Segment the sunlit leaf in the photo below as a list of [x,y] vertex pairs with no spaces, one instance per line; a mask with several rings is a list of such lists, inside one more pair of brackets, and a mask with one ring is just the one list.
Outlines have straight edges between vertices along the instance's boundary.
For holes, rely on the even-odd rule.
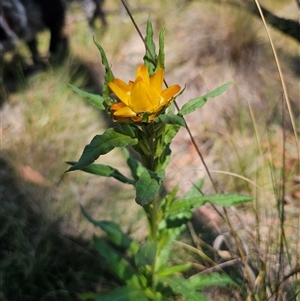
[[110,67],[104,50],[100,44],[95,41],[95,39],[94,38],[94,42],[100,52],[102,60],[102,63],[105,68],[105,80],[103,86],[103,95],[105,100],[107,100],[109,99],[109,95],[111,92],[107,84],[110,82],[112,82],[114,80],[114,76]]
[[144,290],[140,288],[138,288],[134,286],[128,286],[119,287],[107,294],[98,294],[96,301],[147,301],[149,300]]
[[186,264],[182,265],[179,265],[173,266],[159,270],[158,275],[162,277],[165,277],[180,273],[184,272],[190,269],[191,268],[191,264]]
[[167,277],[169,278],[165,278],[165,283],[169,285],[174,293],[180,295],[186,299],[184,300],[193,301],[208,301],[208,299],[202,294],[194,290],[193,287],[189,286],[188,282],[183,278]]
[[157,122],[158,122],[162,121],[163,123],[170,124],[174,124],[179,125],[184,127],[186,124],[184,118],[181,116],[170,113],[168,114],[162,114],[157,117],[152,121]]
[[168,209],[168,213],[170,218],[175,218],[178,214],[182,214],[185,212],[192,212],[192,210],[203,205],[207,202],[213,203],[213,204],[226,207],[241,204],[252,201],[252,197],[235,194],[217,194],[213,195],[208,195],[198,196],[190,198],[184,198],[174,201]]
[[211,196],[208,197],[207,201],[216,205],[226,207],[233,206],[241,204],[252,201],[252,197],[233,193],[234,194],[218,194]]
[[191,189],[185,194],[183,198],[186,199],[193,198],[201,196],[203,196],[203,192],[202,194],[201,190],[204,183],[204,178],[203,178],[194,183]]
[[160,188],[161,184],[161,181],[157,174],[156,174],[145,168],[144,169],[136,183],[136,196],[135,200],[139,205],[143,206],[151,202],[158,192]]
[[197,275],[190,277],[187,281],[191,287],[196,290],[201,290],[207,287],[212,286],[218,286],[218,287],[232,284],[236,283],[226,274],[213,273],[211,274]]
[[182,107],[179,113],[184,116],[195,111],[196,110],[200,108],[207,102],[208,98],[213,98],[220,95],[221,94],[231,85],[231,82],[229,82],[209,92],[203,96],[191,99]]
[[113,128],[110,128],[103,133],[105,134],[95,136],[92,140],[90,144],[85,147],[81,156],[78,162],[74,166],[70,167],[68,171],[78,170],[86,167],[91,164],[102,155],[106,154],[116,147],[123,147],[136,144],[138,142],[137,139],[132,138],[120,132]]
[[172,202],[173,202],[176,195],[178,191],[179,187],[177,184],[173,189],[171,193],[170,193],[164,197],[160,204],[160,208],[162,209],[163,213],[165,212]]
[[104,100],[104,98],[100,95],[98,95],[86,92],[70,84],[68,85],[77,93],[84,98],[89,101],[92,105],[101,110],[105,110],[105,108],[103,104]]
[[155,264],[156,271],[159,271],[166,268],[168,264],[173,242],[177,239],[181,232],[185,229],[186,225],[182,225],[181,227],[173,228],[169,229],[166,227],[165,220],[162,220],[159,226],[162,230],[160,230],[158,240],[157,238],[158,244],[157,254],[156,261],[156,266]]
[[159,38],[159,51],[157,59],[157,68],[165,68],[164,61],[165,61],[164,44],[165,28],[163,28],[160,33]]
[[146,34],[145,39],[146,49],[146,53],[144,57],[144,63],[147,68],[149,72],[149,75],[152,76],[155,71],[156,67],[156,55],[155,44],[153,40],[153,31],[152,24],[150,18],[149,18],[147,22]]

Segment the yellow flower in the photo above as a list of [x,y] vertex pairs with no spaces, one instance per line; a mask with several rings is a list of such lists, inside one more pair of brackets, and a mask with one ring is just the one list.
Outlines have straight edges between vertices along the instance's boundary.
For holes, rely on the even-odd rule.
[[118,98],[121,101],[111,105],[110,109],[116,121],[126,118],[130,118],[135,122],[141,122],[146,111],[148,116],[148,121],[153,120],[162,109],[169,104],[171,100],[180,90],[180,85],[174,85],[163,90],[164,69],[160,68],[157,70],[155,74],[150,77],[146,65],[140,65],[137,70],[135,82],[131,81],[127,84],[119,79],[115,78],[113,82],[108,83],[109,87]]

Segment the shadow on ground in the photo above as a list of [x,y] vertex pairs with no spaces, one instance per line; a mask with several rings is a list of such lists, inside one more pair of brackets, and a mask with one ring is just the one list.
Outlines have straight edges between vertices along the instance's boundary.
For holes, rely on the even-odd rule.
[[78,300],[78,294],[89,291],[104,290],[106,286],[111,287],[114,281],[106,271],[102,260],[93,249],[90,242],[78,237],[70,237],[61,234],[60,221],[52,221],[47,214],[47,209],[41,209],[37,204],[43,202],[40,196],[50,194],[49,188],[45,188],[35,187],[41,193],[35,194],[33,188],[19,178],[15,170],[9,162],[2,158],[0,162],[0,171],[1,179],[0,186],[1,200],[0,223],[0,273],[1,277],[0,300],[31,300]]

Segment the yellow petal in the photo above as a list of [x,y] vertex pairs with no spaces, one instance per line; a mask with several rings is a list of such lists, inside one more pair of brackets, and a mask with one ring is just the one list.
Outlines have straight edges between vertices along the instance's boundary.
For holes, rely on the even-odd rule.
[[124,104],[128,105],[129,94],[121,88],[116,84],[113,82],[109,82],[108,85],[109,87],[113,92]]
[[141,80],[138,80],[132,88],[128,106],[129,105],[132,109],[132,110],[138,114],[138,113],[147,112],[152,112],[159,104],[159,96],[155,91],[155,90]]
[[128,85],[123,81],[121,79],[115,78],[114,81],[115,84],[125,92],[129,93],[131,89],[130,85]]
[[180,91],[180,86],[178,85],[175,85],[171,86],[164,90],[161,94],[161,99],[162,97],[161,101],[165,103],[167,102]]
[[138,122],[142,121],[142,117],[140,116],[134,116],[136,117],[131,117],[131,118],[134,122]]
[[139,77],[143,79],[143,81],[149,85],[150,85],[150,82],[148,70],[146,66],[144,65],[140,65],[137,70],[136,75],[136,79],[137,81]]
[[123,103],[119,102],[120,103],[115,103],[110,106],[110,110],[113,111],[117,111],[127,106]]
[[161,93],[163,84],[164,74],[164,69],[160,68],[159,68],[155,74],[150,78],[150,84],[151,88],[153,88],[159,96]]
[[135,115],[137,114],[128,107],[126,106],[114,112],[113,113],[114,116],[119,117],[132,117],[137,116]]
[[133,81],[129,81],[129,85],[128,85],[130,89],[131,90],[134,84],[134,82]]

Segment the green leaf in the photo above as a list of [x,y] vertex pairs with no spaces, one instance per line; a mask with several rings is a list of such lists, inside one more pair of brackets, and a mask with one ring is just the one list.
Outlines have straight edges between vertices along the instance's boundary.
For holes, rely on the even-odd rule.
[[144,168],[139,178],[136,183],[136,196],[135,200],[139,205],[143,206],[151,202],[160,189],[161,184],[161,180],[157,174],[145,168]]
[[191,268],[191,264],[185,264],[183,265],[178,265],[166,268],[159,270],[158,275],[162,277],[165,277],[170,276],[175,274],[184,272],[190,269]]
[[193,182],[193,187],[185,194],[183,198],[186,199],[202,196],[203,196],[203,194],[201,190],[204,183],[204,178],[203,178],[194,183]]
[[168,277],[170,278],[165,278],[165,283],[169,285],[174,293],[175,293],[184,297],[186,301],[208,301],[208,299],[202,294],[194,290],[193,287],[189,286],[188,282],[183,278],[174,278]]
[[91,164],[100,156],[105,154],[109,152],[116,147],[122,147],[136,144],[138,141],[116,130],[117,129],[110,128],[103,133],[105,134],[95,136],[92,140],[90,144],[85,147],[83,152],[78,162],[74,166],[70,167],[68,171],[78,170],[86,167]]
[[207,200],[209,202],[219,206],[228,207],[237,205],[252,201],[252,198],[249,196],[241,195],[233,193],[234,194],[218,194],[210,196],[209,197]]
[[175,218],[179,214],[187,213],[192,211],[194,209],[203,205],[207,202],[209,202],[219,206],[223,206],[225,207],[232,206],[252,201],[252,197],[235,194],[214,194],[216,195],[204,196],[198,196],[186,199],[186,198],[179,199],[172,203],[172,204],[169,208],[168,212],[169,218]]
[[125,156],[127,160],[127,164],[129,167],[131,171],[132,175],[135,180],[138,180],[143,171],[144,168],[140,162],[131,155],[129,151],[125,148],[122,150],[124,150]]
[[149,300],[144,290],[140,288],[138,288],[134,286],[128,286],[119,287],[107,294],[98,294],[98,299],[97,297],[96,301],[147,301]]
[[166,126],[165,132],[163,136],[163,137],[165,145],[169,144],[178,132],[180,128],[180,126],[176,124],[169,124],[167,125]]
[[212,286],[218,286],[218,287],[222,286],[226,286],[231,284],[235,284],[235,283],[227,274],[211,273],[213,274],[197,275],[193,276],[188,279],[189,286],[193,288],[195,290],[201,290],[207,287]]
[[150,18],[149,18],[147,22],[146,35],[145,39],[146,49],[146,53],[144,57],[144,64],[147,68],[149,72],[149,75],[152,76],[156,68],[156,55],[155,44],[153,40],[153,31],[152,24]]
[[183,116],[193,112],[197,109],[200,108],[207,102],[208,98],[213,98],[220,95],[221,94],[231,85],[231,82],[229,82],[209,92],[203,96],[192,99],[187,103],[183,106],[179,113],[180,114]]
[[164,197],[160,204],[160,208],[161,208],[163,213],[165,213],[168,208],[172,202],[173,202],[176,195],[178,191],[179,187],[177,184],[173,189],[171,193],[170,193]]
[[105,260],[107,265],[114,274],[121,280],[127,283],[135,286],[139,286],[139,281],[137,271],[131,266],[129,262],[124,259],[122,254],[106,243],[104,239],[99,238],[95,237],[94,240],[95,248]]
[[94,42],[100,52],[102,60],[102,63],[105,68],[105,81],[103,85],[103,95],[105,100],[107,100],[109,99],[109,95],[111,92],[107,84],[110,82],[112,82],[114,80],[114,76],[110,67],[104,50],[101,45],[96,42],[94,38]]
[[169,144],[162,149],[162,151],[160,146],[156,147],[155,160],[155,165],[157,170],[163,170],[166,168],[170,161],[171,154],[171,150]]
[[119,226],[117,224],[110,221],[97,221],[92,218],[84,209],[81,205],[81,210],[84,216],[94,225],[100,228],[107,234],[107,238],[114,244],[120,247],[122,247],[129,250],[134,253],[136,253],[139,247],[138,243],[137,243],[127,235],[123,233]]
[[83,301],[85,301],[96,300],[97,294],[92,292],[88,292],[86,293],[78,294],[79,299]]
[[164,70],[165,66],[164,61],[165,61],[164,44],[165,28],[164,28],[160,31],[159,40],[159,51],[157,59],[157,68],[163,68]]
[[179,227],[168,229],[166,226],[166,221],[162,220],[159,226],[160,230],[159,236],[157,240],[158,242],[158,246],[156,259],[156,263],[155,268],[158,273],[161,269],[165,269],[169,261],[170,254],[172,247],[173,242],[175,241],[180,234],[186,227],[186,225],[183,225]]
[[138,251],[135,256],[135,263],[137,267],[145,266],[148,265],[150,266],[154,262],[156,254],[157,248],[157,243],[155,242],[148,241],[142,246],[140,246]]
[[170,113],[168,114],[162,114],[155,118],[153,121],[157,123],[160,122],[162,122],[166,124],[173,124],[185,127],[186,124],[184,118],[181,116]]
[[100,95],[92,94],[84,91],[70,84],[68,85],[77,93],[84,98],[89,101],[92,105],[101,110],[105,110],[105,108],[103,104],[104,100],[104,98]]
[[[98,164],[92,163],[94,164],[89,165],[86,167],[81,169],[81,170],[91,174],[107,177],[112,177],[126,184],[130,184],[135,185],[135,181],[126,177],[116,169],[106,165]],[[67,163],[71,165],[75,165],[77,162],[68,161]]]
[[185,199],[179,199],[173,202],[169,207],[167,213],[166,211],[167,217],[172,219],[176,218],[178,214],[183,214],[188,213],[188,216],[192,216],[191,215],[193,209],[201,206],[204,205],[207,200],[208,199],[204,196],[205,197],[200,197]]

